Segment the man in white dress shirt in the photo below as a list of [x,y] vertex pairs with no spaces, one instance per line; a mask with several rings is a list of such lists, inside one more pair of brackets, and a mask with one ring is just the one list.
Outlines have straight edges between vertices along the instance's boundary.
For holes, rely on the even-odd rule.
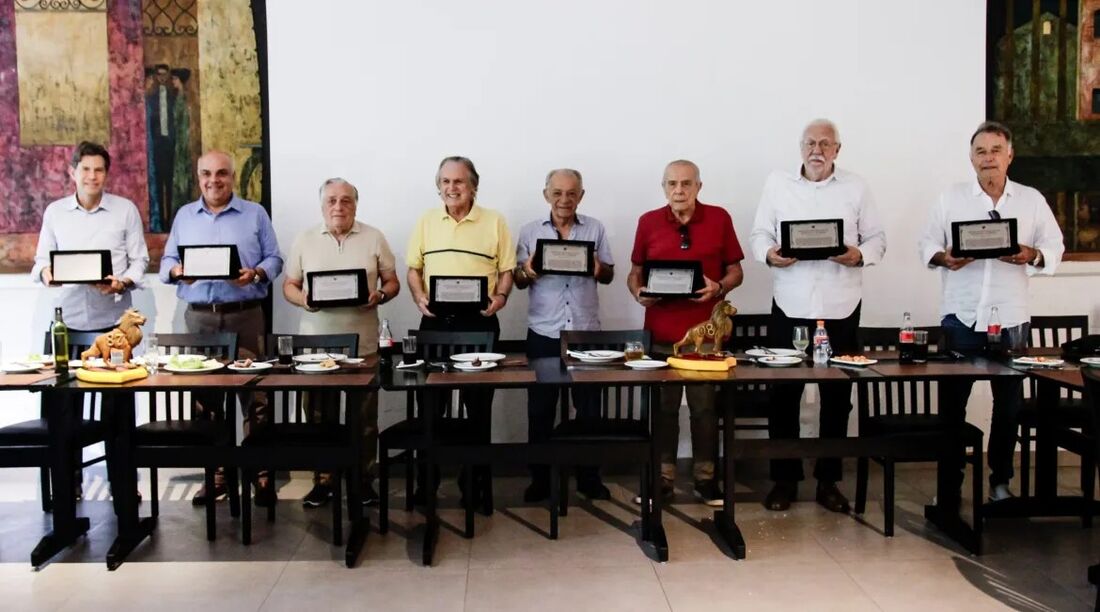
[[149,259],[141,217],[135,204],[128,199],[108,193],[104,189],[110,167],[110,156],[102,145],[85,141],[76,146],[71,161],[70,176],[75,186],[76,193],[48,204],[44,214],[31,275],[34,282],[54,287],[49,253],[54,250],[107,250],[111,252],[112,273],[101,283],[93,285],[69,284],[56,289],[56,304],[62,307],[65,322],[72,331],[104,331],[113,328],[123,312],[132,305],[131,290],[140,287]]
[[[1049,206],[1039,191],[1007,179],[1007,170],[1013,158],[1012,135],[1007,126],[994,122],[983,122],[971,137],[970,157],[977,179],[956,184],[944,191],[931,211],[920,245],[920,259],[930,267],[940,267],[942,281],[941,322],[945,347],[965,353],[979,353],[985,350],[991,309],[996,306],[1002,330],[1001,344],[1009,348],[1021,348],[1026,345],[1030,324],[1027,302],[1028,277],[1035,274],[1053,275],[1064,253],[1063,235]],[[1011,496],[1007,484],[1013,476],[1013,457],[1016,441],[1016,415],[1022,403],[1022,382],[1017,379],[992,380],[993,408],[987,455],[990,469],[991,498],[997,501]],[[954,221],[1016,218],[1019,253],[994,259],[955,258],[951,254],[951,225]],[[943,414],[962,421],[973,381],[945,382],[942,396],[948,400],[939,410]],[[942,467],[962,486],[962,456]],[[957,506],[959,492],[955,486],[939,493]]]
[[[774,294],[768,340],[773,348],[791,346],[793,327],[806,326],[812,335],[818,320],[823,320],[835,353],[859,351],[858,332],[862,294],[862,267],[877,264],[886,252],[885,234],[866,183],[859,177],[834,166],[841,146],[838,130],[830,120],[816,119],[804,128],[801,143],[802,166],[797,173],[774,172],[767,179],[750,238],[754,258],[772,267]],[[822,260],[800,260],[780,254],[780,223],[786,220],[842,219],[845,253]],[[851,382],[820,384],[820,438],[846,437],[851,403]],[[769,437],[774,439],[799,437],[799,413],[804,384],[776,386],[769,421]],[[797,483],[804,478],[801,459],[771,460],[771,477],[775,484],[763,503],[771,511],[787,510],[797,495]],[[818,482],[816,497],[819,504],[834,512],[849,512],[849,503],[835,484],[842,478],[842,465],[839,458],[818,458],[813,473]]]

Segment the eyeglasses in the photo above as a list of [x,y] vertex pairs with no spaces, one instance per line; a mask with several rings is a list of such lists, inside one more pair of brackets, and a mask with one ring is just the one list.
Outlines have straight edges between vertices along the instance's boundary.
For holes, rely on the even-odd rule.
[[812,151],[816,148],[820,148],[823,153],[834,148],[838,144],[828,140],[815,141],[811,140],[806,140],[801,143],[803,148],[808,151]]
[[994,209],[992,209],[988,211],[988,216],[993,220],[1000,220],[1001,218],[1000,212]]
[[680,246],[681,250],[686,250],[691,248],[691,241],[689,233],[689,226],[686,224],[681,224],[679,227],[679,231],[681,239]]

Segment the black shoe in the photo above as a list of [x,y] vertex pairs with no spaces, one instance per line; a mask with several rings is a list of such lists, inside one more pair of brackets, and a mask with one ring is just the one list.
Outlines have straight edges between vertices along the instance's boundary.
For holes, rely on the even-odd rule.
[[797,495],[797,484],[789,482],[776,482],[771,490],[766,497],[763,504],[766,509],[773,511],[784,511],[789,509],[793,501]]
[[597,476],[596,480],[578,481],[577,486],[577,493],[588,500],[611,500],[611,492]]
[[321,484],[315,484],[313,487],[302,500],[303,507],[308,508],[317,508],[326,505],[331,499],[333,495],[332,489],[329,485]]
[[694,494],[699,498],[708,506],[715,507],[722,507],[724,504],[724,497],[715,480],[711,479],[709,480],[695,481],[694,486]]
[[371,483],[364,483],[362,486],[362,502],[364,506],[377,506],[380,502],[380,496]]
[[850,513],[850,507],[849,503],[845,496],[841,493],[834,482],[819,482],[817,487],[816,500],[820,505],[833,512],[842,513]]
[[216,501],[226,498],[228,493],[225,484],[215,484],[212,499],[204,485],[191,500],[193,506],[204,506],[211,500]]
[[277,500],[277,495],[276,495],[273,483],[268,482],[266,485],[257,484],[254,499],[255,506],[265,508],[274,506]]
[[543,501],[549,498],[550,494],[550,485],[548,479],[539,478],[535,478],[525,490],[523,498],[525,503],[535,503]]

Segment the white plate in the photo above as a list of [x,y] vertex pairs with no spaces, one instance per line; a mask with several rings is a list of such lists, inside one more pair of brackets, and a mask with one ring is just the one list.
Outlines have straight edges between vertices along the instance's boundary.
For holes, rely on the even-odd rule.
[[272,368],[274,364],[259,362],[253,362],[248,368],[234,363],[227,366],[229,370],[244,372],[249,372],[266,370]]
[[1013,363],[1024,365],[1055,366],[1064,365],[1064,360],[1058,358],[1046,357],[1041,358],[1024,356],[1014,359]]
[[339,365],[323,366],[318,363],[301,363],[296,365],[295,366],[295,370],[302,373],[313,374],[327,373],[336,371],[340,369]]
[[1080,363],[1087,365],[1094,367],[1100,367],[1100,357],[1084,357],[1086,358],[1081,358]]
[[608,350],[590,350],[588,351],[568,351],[568,355],[583,362],[594,363],[603,363],[619,359],[624,357],[624,353],[620,351]]
[[[205,355],[197,354],[178,354],[174,355],[164,354],[158,354],[158,364],[165,367],[173,357],[186,360],[193,359],[206,359]],[[146,356],[141,356],[131,358],[132,363],[139,365],[146,365]]]
[[335,353],[311,353],[309,354],[302,354],[293,356],[293,361],[300,363],[318,363],[330,358],[335,361],[340,361],[347,358],[347,354]]
[[418,367],[424,364],[424,360],[420,359],[410,364],[406,364],[405,362],[402,362],[396,366],[399,369],[410,369]]
[[763,357],[759,357],[755,360],[757,364],[773,367],[788,367],[800,364],[803,361],[801,357],[791,356],[767,356]]
[[[70,369],[83,367],[86,365],[89,367],[105,367],[106,365],[105,361],[101,358],[92,358],[86,361],[78,359],[71,359],[69,362]],[[137,360],[138,358],[131,360],[136,364],[141,365]]]
[[453,355],[449,358],[453,361],[458,362],[472,362],[478,359],[483,362],[494,362],[503,360],[506,356],[504,354],[496,353],[464,353]]
[[348,365],[358,365],[364,362],[364,358],[348,357],[339,361],[342,363]]
[[202,368],[182,368],[174,366],[170,364],[165,365],[164,369],[169,372],[179,374],[201,374],[215,371],[221,369],[226,366],[215,360],[205,360]]
[[839,357],[834,357],[830,359],[830,362],[836,363],[842,365],[857,367],[863,367],[871,365],[878,363],[878,360],[872,359],[868,359],[864,361],[860,361],[858,362],[840,359]]
[[625,365],[633,369],[642,370],[658,369],[660,368],[667,367],[667,362],[665,361],[646,359],[642,359],[625,362]]
[[762,349],[754,349],[756,348],[745,351],[747,355],[754,358],[769,357],[777,357],[775,356],[786,357],[799,356],[805,354],[794,349],[778,348],[771,348],[767,349],[768,352]]
[[458,362],[453,365],[453,368],[464,371],[481,371],[490,369],[496,367],[498,363],[491,361],[482,361],[482,364],[476,366],[469,362]]
[[6,373],[29,373],[38,372],[41,368],[39,365],[27,364],[5,363],[0,369]]
[[21,362],[29,364],[53,364],[54,358],[52,354],[46,354],[44,355],[40,354],[33,358],[30,357],[20,360]]

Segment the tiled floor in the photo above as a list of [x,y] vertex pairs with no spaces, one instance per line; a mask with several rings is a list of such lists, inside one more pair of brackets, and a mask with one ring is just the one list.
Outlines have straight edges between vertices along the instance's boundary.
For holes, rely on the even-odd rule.
[[[239,543],[239,525],[220,504],[218,540],[206,542],[202,514],[187,502],[199,478],[187,472],[162,472],[162,516],[156,533],[116,572],[107,572],[103,559],[115,529],[101,472],[89,469],[81,512],[93,521],[89,536],[36,572],[29,567],[29,552],[49,525],[37,502],[36,470],[6,470],[0,474],[0,608],[7,610],[201,610],[604,610],[986,610],[1085,610],[1091,607],[1096,591],[1086,582],[1085,567],[1100,560],[1100,527],[1084,531],[1076,519],[988,521],[985,555],[973,558],[927,526],[920,514],[934,487],[934,473],[926,468],[899,470],[897,532],[890,540],[881,536],[882,515],[878,500],[879,472],[872,471],[872,501],[864,518],[835,515],[806,500],[784,513],[768,513],[758,503],[766,483],[749,483],[739,490],[738,519],[748,545],[748,559],[735,562],[715,544],[709,509],[693,502],[686,488],[664,518],[672,557],[667,564],[654,563],[637,544],[631,478],[612,479],[613,500],[571,507],[557,541],[547,540],[548,515],[544,508],[519,504],[525,482],[519,478],[497,479],[498,511],[491,517],[478,516],[474,540],[461,538],[462,517],[452,480],[444,485],[444,521],[434,567],[424,569],[415,562],[422,532],[420,515],[394,510],[391,532],[384,537],[372,530],[358,568],[343,568],[343,550],[331,545],[330,511],[302,509],[298,500],[310,486],[306,479],[294,479],[281,486],[277,520],[271,525],[261,516],[254,526],[254,543],[246,548]],[[401,509],[402,483],[394,486],[395,504]],[[1074,469],[1064,467],[1063,482],[1074,482]],[[852,494],[850,475],[843,488]]]

